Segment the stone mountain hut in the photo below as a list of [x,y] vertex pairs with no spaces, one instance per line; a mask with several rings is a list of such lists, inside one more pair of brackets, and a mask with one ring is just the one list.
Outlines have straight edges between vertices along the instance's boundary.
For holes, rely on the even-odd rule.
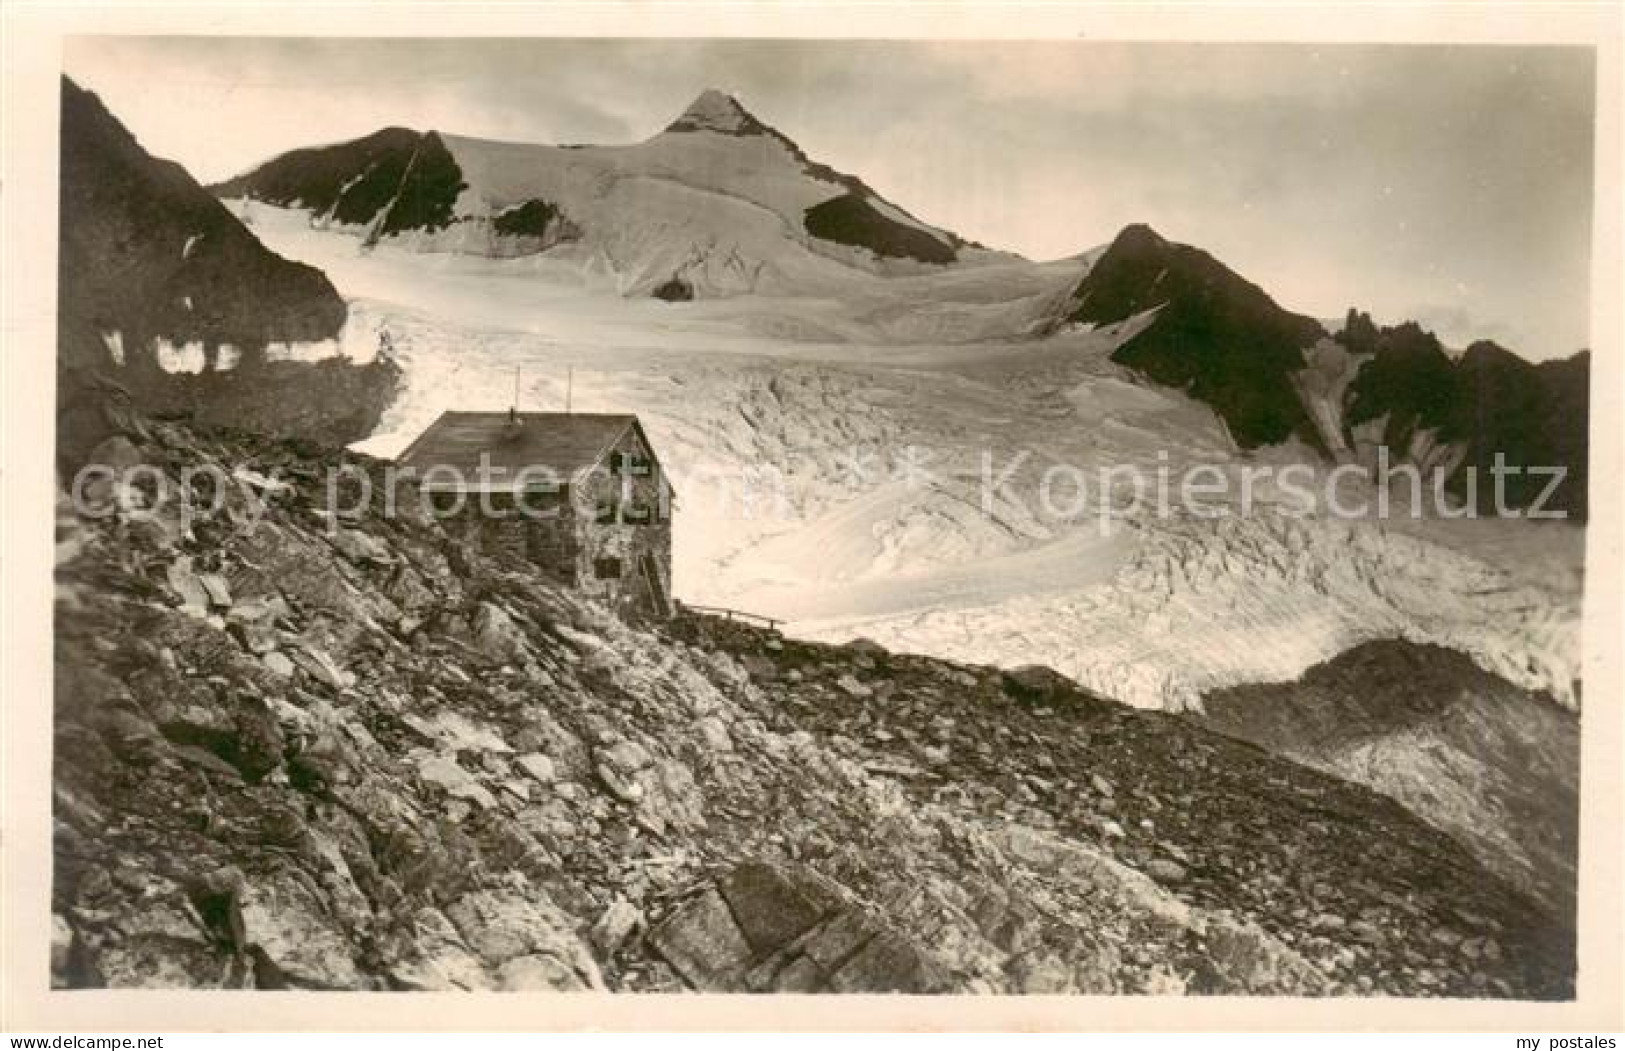
[[399,466],[412,469],[411,480],[428,499],[446,527],[490,553],[503,552],[532,562],[546,577],[619,607],[657,616],[670,616],[671,519],[672,489],[636,415],[512,411],[502,412],[447,411],[399,456]]

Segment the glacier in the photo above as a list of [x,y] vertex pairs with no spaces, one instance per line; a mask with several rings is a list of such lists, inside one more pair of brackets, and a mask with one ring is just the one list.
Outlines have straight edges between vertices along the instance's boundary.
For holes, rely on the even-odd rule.
[[[1394,636],[1456,648],[1510,681],[1578,707],[1584,528],[1566,524],[1494,519],[1376,518],[1301,517],[1278,512],[1268,491],[1253,515],[1210,518],[1126,512],[1058,520],[1033,505],[1045,469],[1211,465],[1230,475],[1264,464],[1300,464],[1320,482],[1333,467],[1298,443],[1239,453],[1213,410],[1175,390],[1154,386],[1108,360],[1135,322],[1027,337],[1090,266],[1089,254],[1048,264],[997,261],[896,278],[841,272],[842,294],[750,293],[678,304],[624,296],[625,285],[567,249],[519,259],[425,252],[406,242],[362,248],[352,233],[318,226],[300,209],[259,208],[256,231],[277,253],[321,267],[351,303],[351,332],[388,332],[405,374],[403,393],[359,451],[390,457],[446,409],[505,409],[519,371],[523,409],[574,408],[639,413],[679,484],[674,589],[680,599],[784,618],[790,633],[824,641],[867,637],[893,648],[999,665],[1048,664],[1103,693],[1142,707],[1195,708],[1204,689],[1285,679],[1361,641]],[[1304,375],[1306,402],[1324,419],[1326,398],[1347,382],[1348,363],[1323,346]],[[982,500],[987,459],[1014,474],[990,508]],[[689,233],[665,231],[675,246]]]

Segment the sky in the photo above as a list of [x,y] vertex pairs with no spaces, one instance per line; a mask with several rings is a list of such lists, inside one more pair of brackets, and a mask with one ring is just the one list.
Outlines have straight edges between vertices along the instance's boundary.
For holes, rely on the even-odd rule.
[[1293,310],[1333,319],[1355,305],[1384,321],[1421,320],[1453,346],[1488,337],[1535,359],[1562,357],[1588,346],[1595,61],[1589,49],[1412,45],[748,40],[342,39],[79,37],[65,43],[64,72],[99,95],[151,153],[179,162],[203,183],[234,175],[290,148],[351,139],[390,125],[528,142],[632,143],[658,132],[706,87],[723,88],[817,159],[856,176],[921,218],[983,243],[1043,260],[1072,255],[1108,241],[1126,224],[1146,221],[1170,239],[1203,247]]

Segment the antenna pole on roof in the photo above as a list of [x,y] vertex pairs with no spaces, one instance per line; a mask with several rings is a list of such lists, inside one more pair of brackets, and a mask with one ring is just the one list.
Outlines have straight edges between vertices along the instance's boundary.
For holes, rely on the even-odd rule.
[[567,376],[566,402],[565,413],[570,415],[571,411],[573,392],[573,365],[568,367]]

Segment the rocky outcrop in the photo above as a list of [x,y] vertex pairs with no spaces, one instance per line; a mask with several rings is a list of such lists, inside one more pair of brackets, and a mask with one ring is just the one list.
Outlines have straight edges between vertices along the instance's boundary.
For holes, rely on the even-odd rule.
[[1076,289],[1069,321],[1097,325],[1115,324],[1152,310],[1152,319],[1116,349],[1112,358],[1161,384],[1180,388],[1214,408],[1241,449],[1279,443],[1294,435],[1319,448],[1320,440],[1293,386],[1292,375],[1305,366],[1304,352],[1325,333],[1316,320],[1281,309],[1266,293],[1199,248],[1167,241],[1146,225],[1132,225],[1122,230]]
[[[1376,466],[1378,448],[1385,449],[1390,465],[1411,465],[1442,474],[1446,492],[1483,514],[1532,509],[1584,521],[1587,513],[1589,398],[1589,354],[1583,352],[1565,360],[1534,364],[1493,343],[1481,340],[1453,359],[1434,335],[1412,322],[1390,327],[1377,326],[1369,316],[1352,309],[1336,339],[1353,363],[1352,379],[1343,384],[1339,398],[1317,417],[1328,446],[1346,448],[1368,466]],[[1497,508],[1493,474],[1498,462],[1514,470],[1504,478],[1501,508]],[[1325,360],[1337,360],[1332,352],[1322,352]],[[1563,472],[1560,480],[1552,478],[1553,469]]]
[[947,264],[955,261],[956,253],[952,242],[915,223],[902,222],[883,213],[867,197],[848,193],[806,209],[804,226],[811,236],[836,243],[865,249],[883,257],[906,258],[934,264]]
[[249,172],[209,188],[220,198],[247,198],[281,206],[306,208],[323,221],[365,227],[374,239],[413,230],[432,232],[452,224],[457,197],[465,186],[461,170],[436,131],[423,133],[393,126],[349,143],[291,151]]
[[1206,693],[1200,721],[1278,754],[1375,789],[1400,801],[1412,812],[1459,839],[1488,868],[1530,894],[1564,922],[1573,923],[1577,882],[1579,782],[1579,721],[1576,714],[1479,668],[1464,655],[1438,647],[1387,639],[1364,644],[1310,669],[1297,682],[1229,688]]
[[334,341],[346,324],[346,306],[321,271],[276,256],[177,165],[151,157],[94,96],[63,78],[59,283],[58,398],[61,427],[59,458],[69,471],[116,427],[102,419],[127,407],[153,414],[175,415],[343,443],[368,435],[394,394],[399,372],[388,360],[359,366],[342,357],[317,363],[273,359],[267,348]]
[[439,132],[387,128],[368,136],[342,144],[290,151],[253,170],[209,188],[222,199],[239,199],[307,211],[313,225],[351,230],[370,246],[386,243],[423,251],[445,251],[509,258],[533,255],[578,239],[582,232],[557,203],[542,197],[528,197],[494,209],[459,210],[459,203],[468,187],[463,170]]
[[[1505,464],[1526,470],[1508,480],[1507,503],[1513,508],[1528,508],[1538,502],[1545,513],[1562,512],[1579,521],[1587,518],[1590,354],[1583,352],[1566,359],[1533,364],[1491,342],[1482,341],[1469,346],[1455,366],[1459,384],[1459,406],[1448,434],[1463,447],[1462,461],[1449,482],[1458,497],[1477,500],[1479,508],[1493,509],[1494,494],[1486,484],[1498,455]],[[1550,475],[1527,473],[1528,468],[1561,468],[1566,475],[1547,491]],[[1469,489],[1468,471],[1477,471],[1478,492]]]
[[382,465],[346,458],[375,482],[369,504],[354,483],[341,488],[342,514],[326,506],[325,472],[339,461],[295,447],[150,423],[111,450],[168,478],[207,466],[233,481],[218,504],[186,511],[177,489],[107,485],[60,509],[55,710],[55,765],[54,978],[59,985],[238,988],[1205,992],[1563,997],[1572,993],[1572,934],[1445,836],[1385,798],[1164,714],[1128,710],[1036,670],[1011,675],[859,646],[822,647],[699,617],[635,626],[540,580],[523,564],[468,551],[417,510],[386,517]]
[[651,936],[651,945],[691,985],[699,990],[808,993],[821,992],[942,992],[950,989],[946,972],[908,938],[848,900],[848,895],[837,885],[802,865],[746,862],[675,911]]
[[1389,328],[1377,328],[1368,316],[1351,310],[1343,330],[1335,338],[1352,353],[1369,356],[1369,360],[1358,372],[1347,393],[1344,426],[1350,431],[1372,420],[1381,420],[1380,442],[1400,452],[1408,448],[1417,430],[1446,428],[1453,420],[1459,396],[1452,362],[1435,336],[1412,322]]
[[[1538,509],[1584,520],[1587,505],[1589,354],[1537,365],[1484,340],[1452,359],[1435,336],[1413,322],[1387,328],[1351,309],[1341,331],[1331,338],[1318,321],[1283,310],[1264,292],[1200,249],[1167,241],[1144,224],[1123,229],[1076,288],[1066,322],[1117,326],[1138,318],[1136,328],[1113,352],[1113,360],[1211,406],[1242,450],[1298,438],[1328,458],[1357,461],[1376,471],[1381,448],[1391,466],[1410,465],[1440,475],[1446,492],[1482,513],[1497,513],[1491,470],[1498,461],[1515,469],[1504,485],[1504,510]],[[1547,468],[1565,472],[1555,486]]]
[[520,248],[519,254],[530,254],[573,239],[580,234],[555,204],[540,198],[531,198],[496,215],[491,221],[492,232],[499,238],[511,240]]
[[[1376,476],[1384,457],[1389,468],[1418,467],[1430,486],[1435,473],[1454,501],[1484,515],[1527,511],[1584,521],[1587,516],[1590,354],[1584,351],[1563,360],[1532,363],[1489,341],[1478,341],[1453,358],[1436,337],[1413,322],[1379,328],[1367,315],[1351,310],[1344,328],[1333,337],[1322,337],[1304,352],[1304,364],[1285,373],[1310,421],[1310,430],[1296,430],[1329,457],[1359,462]],[[1182,373],[1141,369],[1158,381],[1187,387],[1194,396],[1211,401]],[[1509,469],[1497,498],[1493,472],[1498,464]],[[1116,359],[1133,365],[1133,351]]]
[[651,295],[655,298],[670,302],[685,302],[694,299],[694,290],[692,284],[680,277],[674,276],[652,290]]

